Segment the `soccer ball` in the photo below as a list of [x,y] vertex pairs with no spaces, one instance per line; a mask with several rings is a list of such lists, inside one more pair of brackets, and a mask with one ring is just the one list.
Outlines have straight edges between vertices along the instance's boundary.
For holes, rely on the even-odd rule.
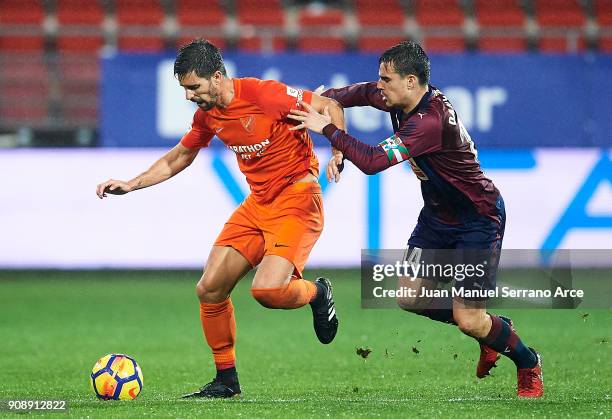
[[123,354],[108,354],[97,361],[92,370],[91,377],[91,385],[97,397],[104,400],[131,400],[136,398],[142,390],[143,384],[143,375],[140,367],[133,358]]

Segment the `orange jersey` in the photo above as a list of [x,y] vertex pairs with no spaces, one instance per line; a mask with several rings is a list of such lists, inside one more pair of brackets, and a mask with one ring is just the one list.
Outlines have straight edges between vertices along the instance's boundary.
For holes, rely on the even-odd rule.
[[272,201],[286,186],[295,182],[310,173],[318,177],[318,162],[313,150],[313,144],[307,130],[289,131],[294,124],[287,116],[291,109],[299,109],[298,100],[311,104],[312,92],[294,89],[276,81],[251,78],[233,78],[234,96],[230,104],[225,108],[214,108],[208,111],[199,109],[195,112],[191,129],[181,138],[181,144],[188,148],[207,147],[215,134],[231,150],[235,152],[240,170],[245,175],[253,196],[259,202],[264,203]]

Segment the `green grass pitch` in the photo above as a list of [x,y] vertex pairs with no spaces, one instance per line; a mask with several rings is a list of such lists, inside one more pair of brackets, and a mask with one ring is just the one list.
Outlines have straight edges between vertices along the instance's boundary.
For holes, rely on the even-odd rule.
[[[457,329],[397,310],[361,310],[359,272],[354,270],[323,271],[311,270],[307,276],[325,275],[333,279],[340,322],[339,334],[331,345],[319,345],[312,329],[310,308],[288,311],[263,309],[249,294],[250,277],[244,278],[233,293],[238,325],[237,363],[243,395],[233,400],[181,400],[177,397],[208,382],[214,374],[211,358],[200,329],[199,312],[194,286],[200,274],[194,271],[0,271],[0,400],[27,399],[68,399],[69,415],[77,417],[124,417],[128,416],[197,417],[243,416],[248,417],[394,416],[399,417],[504,417],[611,416],[612,368],[610,344],[611,310],[508,310],[522,338],[542,352],[544,365],[545,395],[541,400],[516,400],[516,371],[510,360],[502,359],[493,376],[480,381],[475,378],[475,365],[478,354],[477,342],[463,336]],[[89,373],[96,359],[114,351],[134,356],[144,370],[144,391],[134,402],[97,401],[89,385]],[[373,350],[366,360],[355,353],[359,346]]]

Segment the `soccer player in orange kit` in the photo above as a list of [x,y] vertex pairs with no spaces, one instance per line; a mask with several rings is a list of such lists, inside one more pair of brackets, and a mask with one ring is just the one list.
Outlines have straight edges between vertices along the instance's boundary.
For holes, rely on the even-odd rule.
[[231,150],[235,152],[238,163],[250,186],[251,193],[229,218],[212,247],[203,274],[196,287],[200,303],[200,318],[206,340],[212,351],[217,373],[214,379],[199,390],[183,397],[226,398],[241,394],[235,363],[236,324],[230,294],[236,284],[249,271],[258,265],[251,288],[252,296],[266,308],[295,309],[310,303],[316,336],[324,344],[331,343],[336,333],[338,325],[330,281],[320,277],[314,282],[303,279],[302,272],[309,254],[323,229],[323,213],[321,189],[318,183],[318,163],[309,134],[305,131],[289,131],[296,124],[286,118],[291,109],[298,109],[302,100],[320,111],[328,110],[335,124],[344,127],[343,111],[336,102],[311,92],[289,87],[277,81],[227,77],[222,57],[217,47],[205,40],[198,39],[180,48],[174,66],[174,73],[186,93],[186,99],[198,104],[191,128],[174,148],[168,152],[143,173],[127,182],[112,179],[97,185],[97,196],[102,199],[107,194],[120,195],[163,182],[189,166],[203,147],[207,147],[215,135]]

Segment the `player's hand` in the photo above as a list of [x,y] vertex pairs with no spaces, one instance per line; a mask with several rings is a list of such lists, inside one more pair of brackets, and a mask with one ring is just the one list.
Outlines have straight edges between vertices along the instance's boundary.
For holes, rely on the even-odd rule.
[[324,85],[320,85],[312,92],[319,95],[320,95],[325,91],[325,87]]
[[111,179],[98,185],[97,184],[96,192],[97,196],[101,199],[107,196],[107,194],[118,195],[122,195],[132,191],[133,189],[128,183],[118,180]]
[[292,131],[306,128],[314,132],[321,134],[324,127],[331,123],[331,118],[328,107],[325,107],[323,114],[318,113],[312,106],[305,102],[299,102],[307,111],[292,109],[288,115],[288,117],[302,123],[289,129]]
[[332,148],[332,156],[329,161],[326,169],[326,173],[328,182],[331,182],[333,179],[337,184],[340,180],[340,174],[343,168],[343,153],[335,148]]

